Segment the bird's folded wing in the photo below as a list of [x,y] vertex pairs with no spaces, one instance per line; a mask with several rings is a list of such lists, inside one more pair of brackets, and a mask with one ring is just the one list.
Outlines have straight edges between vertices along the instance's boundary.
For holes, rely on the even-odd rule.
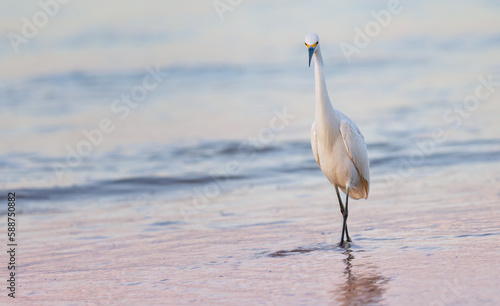
[[369,184],[369,161],[367,152],[366,145],[364,138],[359,130],[355,124],[348,118],[344,118],[340,123],[340,130],[347,152],[359,173],[365,181],[366,180]]

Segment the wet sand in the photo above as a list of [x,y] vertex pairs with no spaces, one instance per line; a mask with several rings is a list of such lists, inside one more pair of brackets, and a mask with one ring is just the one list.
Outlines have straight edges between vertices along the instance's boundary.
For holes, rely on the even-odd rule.
[[[272,190],[268,187],[225,194],[196,214],[183,215],[181,208],[184,200],[170,202],[148,201],[147,196],[117,205],[87,204],[81,209],[58,210],[50,213],[20,215],[18,301],[24,304],[50,305],[123,304],[262,304],[266,305],[299,304],[317,304],[362,305],[366,304],[459,305],[496,304],[500,303],[498,269],[500,262],[500,218],[497,206],[500,199],[500,193],[482,193],[477,191],[500,181],[500,174],[486,164],[473,166],[466,174],[458,166],[439,171],[427,168],[409,178],[393,192],[382,177],[374,177],[369,201],[352,201],[348,225],[354,242],[344,249],[336,246],[340,235],[341,220],[333,190],[325,185],[302,189],[292,186],[283,186]],[[9,301],[2,295],[2,303]]]

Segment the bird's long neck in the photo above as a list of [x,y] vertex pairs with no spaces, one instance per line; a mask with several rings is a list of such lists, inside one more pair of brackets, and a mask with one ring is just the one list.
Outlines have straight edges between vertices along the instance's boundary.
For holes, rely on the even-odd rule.
[[313,56],[314,60],[315,82],[315,99],[316,103],[315,121],[323,121],[323,119],[327,119],[333,112],[333,108],[330,102],[327,90],[326,85],[324,74],[324,66],[320,46],[318,45],[317,49]]

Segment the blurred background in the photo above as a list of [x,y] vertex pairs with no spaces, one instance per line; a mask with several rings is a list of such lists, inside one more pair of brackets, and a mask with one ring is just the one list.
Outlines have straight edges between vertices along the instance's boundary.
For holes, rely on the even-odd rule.
[[[5,174],[0,179],[0,189],[45,189],[31,195],[35,198],[55,186],[104,186],[121,178],[206,178],[206,173],[224,167],[227,160],[238,158],[218,153],[260,135],[266,139],[252,148],[274,147],[289,158],[302,158],[306,168],[314,165],[308,147],[309,129],[314,117],[313,70],[307,67],[307,53],[303,44],[305,34],[316,31],[320,36],[326,68],[327,85],[334,105],[356,121],[366,136],[372,158],[384,155],[384,166],[398,168],[397,156],[409,155],[416,139],[429,137],[436,128],[445,129],[448,140],[476,138],[489,139],[498,137],[498,126],[489,109],[493,103],[490,98],[465,116],[453,110],[453,105],[462,103],[465,97],[473,93],[479,77],[498,73],[500,66],[500,5],[494,1],[397,2],[397,13],[391,13],[387,24],[379,24],[379,31],[368,37],[368,44],[346,58],[341,45],[356,46],[355,38],[381,11],[390,9],[386,1],[337,2],[317,1],[305,3],[301,1],[198,1],[194,3],[182,1],[70,1],[65,4],[52,1],[5,2],[1,11],[0,87],[1,165]],[[113,131],[105,136],[99,144],[80,148],[93,151],[68,168],[68,158],[81,142],[88,140],[82,130],[93,131],[106,118],[111,121]],[[149,73],[147,69],[158,70],[162,75],[161,81],[132,107],[120,100],[130,95]],[[284,128],[267,135],[270,119],[283,110],[294,116]],[[268,160],[278,172],[285,166],[278,161]],[[283,143],[301,151],[288,154]],[[446,122],[443,114],[449,109],[454,112]],[[453,116],[464,118],[456,128]],[[383,164],[373,164],[375,174]],[[263,164],[272,154],[258,161]],[[379,144],[389,144],[390,150]]]

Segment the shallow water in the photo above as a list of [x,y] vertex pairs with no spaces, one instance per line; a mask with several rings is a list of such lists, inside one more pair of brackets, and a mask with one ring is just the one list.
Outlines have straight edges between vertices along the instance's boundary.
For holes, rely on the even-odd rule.
[[[176,6],[149,1],[145,6],[121,1],[118,14],[110,1],[94,16],[91,1],[65,6],[60,15],[17,55],[7,46],[0,51],[0,109],[0,169],[0,199],[5,202],[7,192],[16,191],[18,215],[18,302],[25,304],[211,304],[458,305],[499,304],[500,215],[497,208],[500,198],[500,103],[496,80],[500,80],[499,5],[487,0],[479,4],[434,3],[430,1],[409,4],[372,43],[348,64],[339,48],[339,43],[352,41],[352,29],[371,20],[370,11],[383,9],[387,3],[341,4],[320,3],[317,14],[297,19],[298,12],[308,12],[301,1],[289,1],[284,15],[282,5],[258,1],[241,4],[221,22],[209,2],[195,9],[179,2]],[[321,36],[327,83],[333,104],[354,120],[366,137],[371,165],[371,183],[369,200],[349,201],[349,232],[354,241],[345,248],[339,248],[341,217],[333,187],[327,182],[314,160],[309,143],[310,126],[314,118],[313,71],[306,67],[307,53],[300,41],[313,24]],[[112,110],[113,103],[142,83],[150,68],[160,67],[162,81],[126,114]],[[115,127],[87,156],[74,157],[71,152],[88,140],[82,130],[94,131],[106,117]],[[28,2],[24,8],[9,3],[0,24],[3,34],[16,30],[20,19],[36,11],[37,2]],[[490,74],[493,78],[490,95],[473,105],[462,104]],[[12,302],[1,293],[1,304]],[[219,48],[229,40],[232,48]]]

